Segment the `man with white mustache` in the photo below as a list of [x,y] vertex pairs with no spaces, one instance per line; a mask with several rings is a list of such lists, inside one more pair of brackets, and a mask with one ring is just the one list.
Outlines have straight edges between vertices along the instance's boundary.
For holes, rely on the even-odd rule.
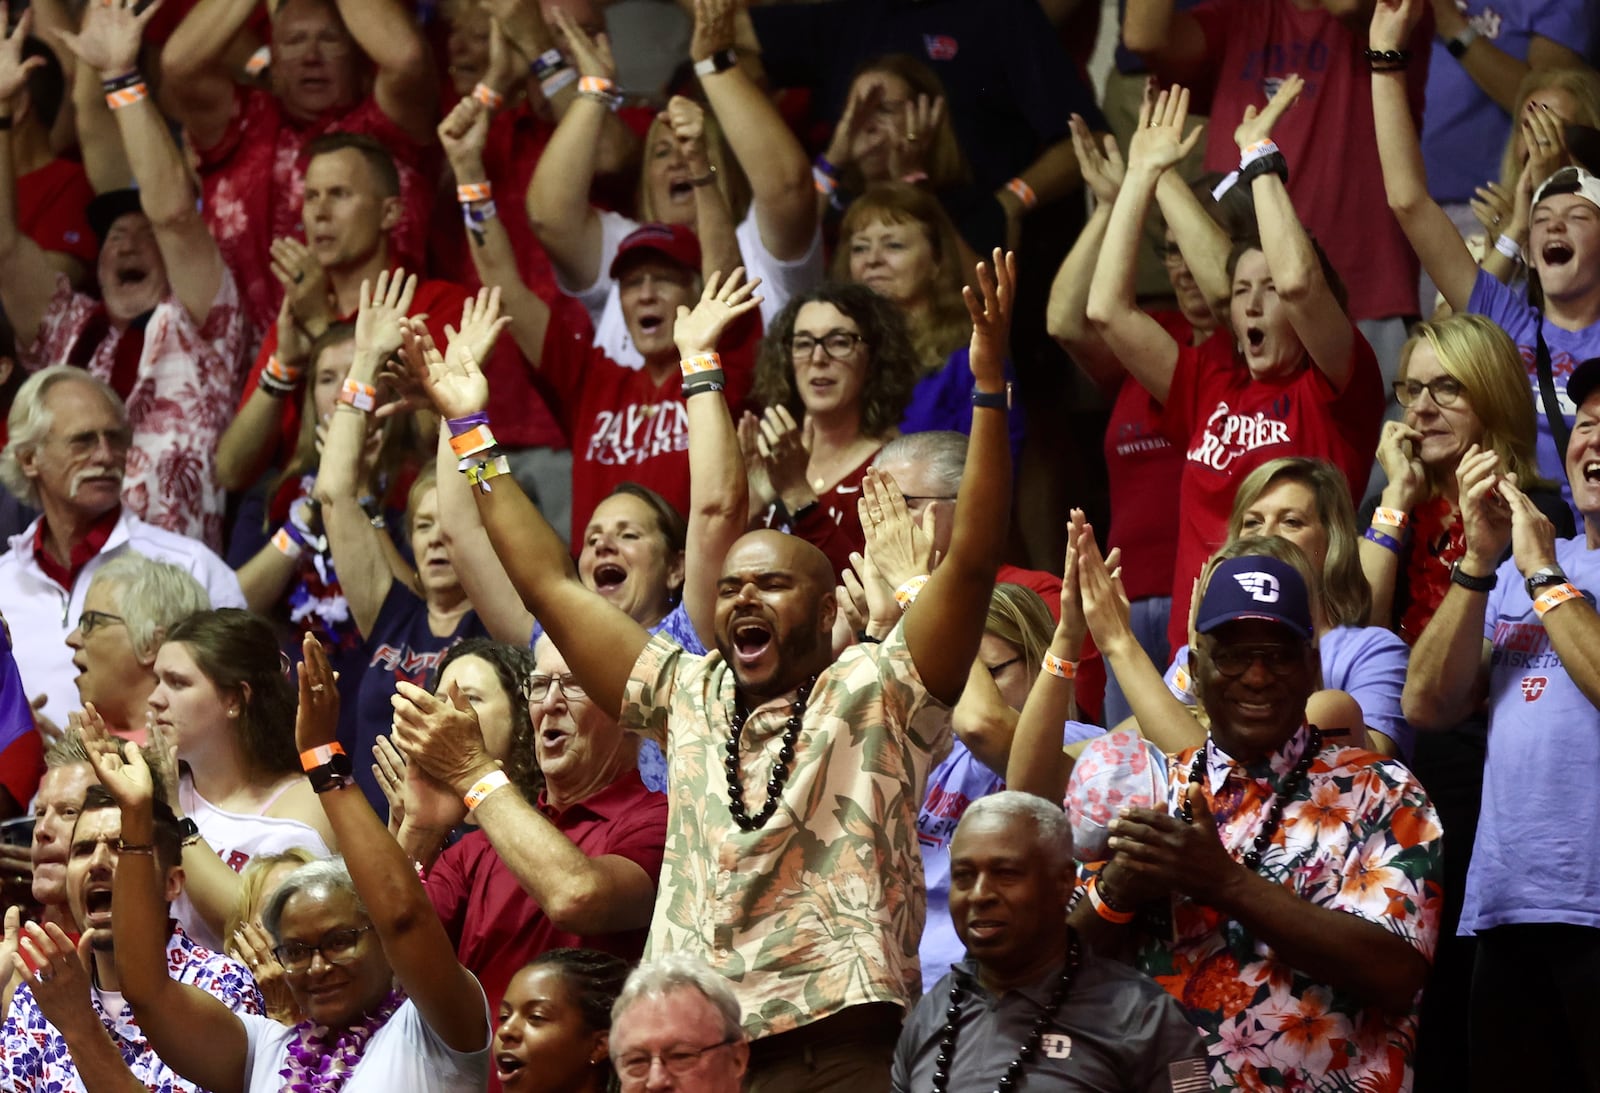
[[0,483],[43,514],[10,542],[10,549],[0,557],[0,607],[16,642],[15,659],[36,711],[59,726],[78,703],[72,652],[65,641],[82,614],[87,591],[96,571],[111,558],[129,550],[185,569],[205,587],[213,606],[245,606],[238,580],[226,564],[200,542],[144,523],[122,505],[122,483],[131,434],[122,402],[108,385],[78,367],[56,366],[39,371],[19,389],[8,419],[8,442],[0,458]]

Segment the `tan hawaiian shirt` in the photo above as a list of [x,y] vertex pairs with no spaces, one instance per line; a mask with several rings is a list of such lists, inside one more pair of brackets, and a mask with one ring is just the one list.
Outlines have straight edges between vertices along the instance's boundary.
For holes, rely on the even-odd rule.
[[[859,1004],[890,1001],[908,1007],[920,991],[918,945],[925,917],[925,887],[915,824],[930,769],[951,747],[951,709],[930,696],[916,671],[899,625],[881,645],[858,645],[848,650],[819,677],[806,708],[781,806],[760,830],[746,834],[732,821],[725,764],[735,686],[734,674],[718,652],[696,657],[662,634],[652,639],[634,667],[620,718],[624,727],[665,742],[669,774],[669,809],[665,861],[647,947],[650,953],[684,950],[696,953],[728,978],[740,1000],[751,1038],[785,1032]],[[752,711],[741,738],[742,786],[750,814],[760,814],[792,704],[791,695]]]

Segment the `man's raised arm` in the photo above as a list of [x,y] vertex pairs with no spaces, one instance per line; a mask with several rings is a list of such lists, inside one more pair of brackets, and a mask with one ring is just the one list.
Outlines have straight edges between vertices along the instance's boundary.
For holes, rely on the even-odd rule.
[[992,271],[987,263],[979,263],[977,279],[981,298],[968,286],[962,290],[973,324],[969,360],[974,382],[974,406],[969,446],[958,496],[949,551],[906,616],[906,645],[930,695],[950,705],[959,699],[981,639],[993,586],[1009,525],[1012,473],[1007,424],[1009,392],[1003,369],[1015,292],[1015,255],[994,250]]

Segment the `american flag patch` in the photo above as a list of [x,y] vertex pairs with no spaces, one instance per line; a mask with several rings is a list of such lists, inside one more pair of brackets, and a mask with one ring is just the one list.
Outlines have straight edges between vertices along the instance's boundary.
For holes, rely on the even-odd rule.
[[1209,1064],[1206,1058],[1192,1058],[1178,1061],[1170,1064],[1168,1069],[1170,1086],[1172,1093],[1209,1093],[1212,1087],[1209,1077]]

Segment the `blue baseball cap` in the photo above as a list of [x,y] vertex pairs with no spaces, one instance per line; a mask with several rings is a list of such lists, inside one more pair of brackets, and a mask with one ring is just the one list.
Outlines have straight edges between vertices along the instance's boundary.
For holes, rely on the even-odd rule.
[[1293,565],[1269,556],[1242,556],[1223,560],[1212,572],[1197,613],[1196,630],[1201,633],[1208,633],[1229,622],[1248,619],[1266,620],[1286,626],[1304,638],[1312,637],[1313,628],[1307,588],[1301,574]]

